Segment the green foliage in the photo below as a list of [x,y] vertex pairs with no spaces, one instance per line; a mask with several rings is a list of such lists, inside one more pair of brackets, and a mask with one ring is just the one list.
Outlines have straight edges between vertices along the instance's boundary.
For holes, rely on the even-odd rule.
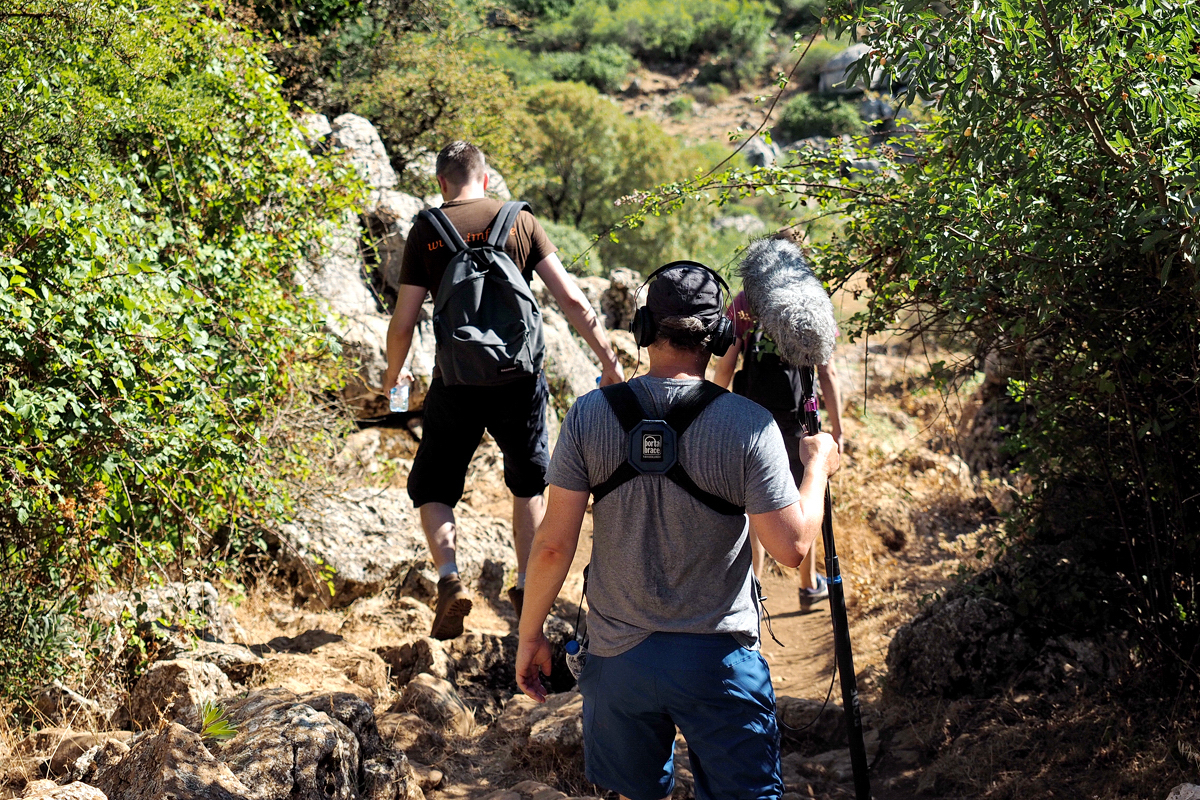
[[684,94],[675,97],[670,100],[666,107],[667,113],[673,117],[678,118],[684,118],[694,114],[694,109],[695,99],[690,95]]
[[628,118],[615,103],[584,84],[556,83],[531,87],[526,93],[526,109],[537,122],[535,144],[528,156],[531,163],[537,165],[523,185],[523,193],[532,201],[542,217],[602,237],[600,246],[603,262],[644,270],[695,251],[708,236],[708,211],[691,207],[685,213],[648,221],[645,225],[615,234],[617,242],[605,235],[624,218],[624,211],[613,201],[665,181],[685,177],[704,163],[702,154],[688,152],[649,120]]
[[775,23],[777,27],[786,30],[811,26],[819,24],[826,11],[826,0],[780,0],[776,4],[779,8],[779,14]]
[[694,98],[698,101],[709,106],[717,106],[726,101],[730,95],[729,89],[720,83],[697,86],[692,93]]
[[461,138],[482,147],[490,162],[515,183],[520,181],[519,158],[529,147],[524,133],[529,125],[523,117],[520,99],[512,83],[489,66],[487,50],[466,47],[457,42],[454,28],[437,33],[411,33],[378,45],[370,69],[334,87],[334,94],[354,112],[371,120],[377,128],[401,181],[401,188],[422,195],[435,191],[437,186],[407,168],[425,153],[438,151],[449,142]]
[[601,261],[598,248],[594,246],[594,238],[569,225],[542,219],[541,223],[551,241],[559,248],[558,255],[568,271],[577,276],[602,275],[606,274]]
[[780,113],[776,128],[778,140],[789,142],[814,136],[830,137],[862,132],[864,126],[854,106],[841,101],[823,101],[806,93],[800,93],[788,101]]
[[563,81],[573,81],[585,83],[603,92],[612,93],[619,89],[625,78],[636,66],[636,62],[626,49],[616,44],[592,44],[580,52],[550,52],[540,55],[539,61],[552,79]]
[[27,0],[20,16],[0,16],[0,394],[0,570],[60,614],[68,606],[47,601],[153,564],[202,552],[214,561],[287,504],[286,482],[311,470],[306,454],[313,433],[295,438],[287,414],[309,414],[305,385],[332,365],[335,351],[310,303],[298,297],[292,272],[343,209],[359,201],[355,181],[309,158],[263,53],[221,19],[216,7],[173,0],[155,0],[136,12],[119,0],[99,0],[85,7],[67,0]]
[[199,733],[201,737],[206,743],[221,742],[234,738],[237,733],[237,726],[230,721],[226,710],[214,702],[209,701],[202,704],[201,709],[201,729]]
[[68,655],[74,643],[74,628],[71,617],[75,609],[76,597],[62,597],[57,589],[31,588],[23,581],[0,575],[0,587],[3,591],[4,602],[0,604],[0,697],[29,702],[40,687],[64,676],[68,667]]
[[592,44],[616,44],[644,60],[696,60],[703,54],[717,54],[729,62],[753,62],[761,66],[767,34],[771,26],[770,7],[758,0],[694,0],[686,4],[665,0],[582,0],[560,19],[536,27],[529,38],[536,49],[580,50]]

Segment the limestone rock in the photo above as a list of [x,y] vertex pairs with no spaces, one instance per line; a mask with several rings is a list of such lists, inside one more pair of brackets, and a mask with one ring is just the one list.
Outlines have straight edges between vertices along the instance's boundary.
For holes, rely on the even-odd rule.
[[766,225],[760,218],[753,214],[744,214],[718,217],[712,222],[712,226],[715,231],[720,232],[727,230],[731,230],[744,235],[754,235],[763,233],[766,229]]
[[141,626],[147,627],[190,630],[203,638],[227,640],[233,636],[231,620],[224,612],[216,588],[208,581],[172,582],[159,586],[145,586],[130,590],[93,595],[85,603],[85,615],[100,622],[108,623],[119,622],[126,613],[136,618]]
[[406,685],[400,698],[389,710],[393,712],[411,711],[427,721],[462,736],[470,735],[476,724],[472,712],[468,709],[449,682],[426,674],[420,674]]
[[[427,562],[427,545],[416,513],[405,490],[391,488],[380,490],[359,488],[340,495],[316,497],[298,511],[295,521],[278,526],[285,541],[277,554],[281,567],[293,576],[299,593],[327,597],[333,605],[344,606],[365,595],[376,594],[399,583],[410,570]],[[507,525],[474,512],[468,507],[460,505],[457,516],[458,536],[457,564],[467,585],[476,585],[482,577],[515,561]],[[329,598],[325,577],[333,582],[334,594]]]
[[254,796],[225,764],[213,757],[197,734],[175,723],[170,723],[160,733],[140,737],[118,764],[101,771],[93,781],[94,786],[115,800],[250,800]]
[[263,664],[262,658],[244,645],[194,640],[186,647],[176,643],[170,643],[164,647],[162,658],[166,660],[181,659],[213,664],[233,682],[244,683],[254,676]]
[[130,695],[128,702],[130,717],[135,726],[146,728],[156,725],[160,719],[178,720],[190,725],[199,722],[201,705],[233,693],[233,687],[226,675],[213,663],[177,659],[157,662],[151,665],[139,679]]
[[363,759],[374,759],[387,751],[380,735],[371,705],[355,695],[347,693],[322,694],[303,698],[303,703],[316,710],[322,712],[346,726],[358,741],[360,754]]
[[107,796],[96,788],[80,782],[74,782],[64,786],[60,786],[52,781],[46,780],[36,780],[26,786],[22,798],[29,800],[108,800]]
[[1005,605],[986,598],[960,597],[935,605],[898,630],[889,647],[887,661],[890,685],[903,694],[933,695],[951,698],[967,695],[984,696],[990,694],[1009,677],[1032,661],[1035,653],[1028,639],[1017,626],[1014,613]]
[[80,781],[91,784],[96,784],[96,779],[102,772],[119,764],[130,751],[130,747],[124,740],[112,739],[91,748],[78,757],[70,767],[69,778],[75,781]]
[[541,705],[537,702],[523,693],[512,697],[505,706],[503,712],[495,723],[496,728],[506,734],[524,739],[528,738],[532,723],[530,716],[534,710]]
[[601,371],[574,338],[569,324],[561,314],[549,308],[543,308],[543,325],[546,350],[545,371],[551,394],[559,399],[564,407],[569,407],[576,398],[596,388],[595,378]]
[[511,192],[503,176],[495,168],[488,164],[486,168],[488,179],[487,195],[496,199],[507,201],[513,199]]
[[369,207],[373,208],[379,202],[380,190],[393,188],[397,182],[397,177],[377,130],[368,120],[360,116],[348,113],[338,116],[333,120],[328,141],[331,150],[344,152],[363,180],[372,189],[372,200]]
[[425,673],[437,678],[453,682],[455,675],[455,665],[448,654],[442,641],[426,636],[397,647],[382,648],[380,654],[391,668],[393,679],[400,685],[406,684],[420,674]]
[[779,145],[773,141],[769,144],[759,136],[755,136],[746,143],[741,152],[748,165],[752,167],[770,167],[781,159],[782,151]]
[[597,314],[602,314],[602,299],[604,294],[610,286],[611,283],[609,279],[597,276],[575,277],[576,282]]
[[870,72],[867,81],[859,81],[852,85],[847,84],[847,72],[851,71],[852,65],[869,52],[870,46],[864,43],[856,43],[829,59],[821,70],[818,87],[820,93],[826,95],[847,95],[861,93],[865,87],[864,83],[869,83],[871,89],[880,89],[884,87],[885,77],[883,70],[877,67]]
[[230,705],[227,710],[230,718],[238,727],[238,734],[226,743],[221,757],[241,782],[250,788],[250,800],[356,800],[357,775],[360,762],[359,743],[350,729],[328,715],[300,702],[290,701],[285,693],[256,693]]
[[330,224],[321,240],[312,243],[310,258],[298,268],[294,278],[306,295],[317,299],[325,312],[345,315],[374,314],[379,306],[367,287],[364,262],[360,247],[360,231],[358,215],[348,209],[341,218]]
[[776,714],[783,739],[788,742],[801,743],[809,747],[823,747],[827,748],[847,744],[844,713],[840,706],[832,703],[827,705],[820,701],[806,698],[798,698],[787,696],[778,696]]
[[639,272],[624,268],[617,268],[612,271],[608,288],[601,299],[601,313],[605,316],[606,326],[610,329],[627,330],[638,305],[645,302],[643,297],[635,297],[644,280]]
[[308,147],[314,152],[322,152],[326,145],[326,139],[332,132],[329,120],[324,114],[309,113],[300,115],[297,119],[299,129]]
[[84,727],[97,723],[106,716],[99,703],[83,696],[64,685],[58,679],[39,690],[34,702],[35,711],[50,724]]
[[77,731],[66,728],[46,728],[33,733],[22,742],[18,748],[19,752],[37,754],[45,759],[44,763],[48,774],[53,777],[65,776],[77,760],[85,753],[94,748],[100,747],[109,742],[126,742],[132,737],[132,732],[124,731],[97,733],[85,731]]
[[372,254],[380,276],[380,285],[394,294],[398,291],[403,255],[407,240],[418,213],[425,208],[425,203],[419,198],[391,189],[385,189],[380,192],[378,201],[372,211],[365,216],[368,252]]
[[1192,784],[1180,784],[1174,788],[1168,796],[1166,800],[1200,800],[1200,786]]
[[583,699],[578,690],[551,695],[545,702],[531,712],[529,718],[531,725],[528,743],[530,750],[540,752],[551,752],[564,757],[575,756],[582,752],[582,713]]

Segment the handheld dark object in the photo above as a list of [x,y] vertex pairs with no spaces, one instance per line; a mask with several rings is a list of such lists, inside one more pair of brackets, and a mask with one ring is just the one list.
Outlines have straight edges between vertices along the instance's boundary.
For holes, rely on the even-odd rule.
[[[803,400],[802,422],[810,436],[820,431],[813,367],[829,362],[837,330],[831,301],[796,245],[780,240],[762,240],[749,247],[739,269],[751,310],[758,319],[764,333],[775,343],[778,356],[800,368]],[[824,497],[823,537],[837,668],[840,676],[857,800],[870,800],[870,781],[847,617],[843,584],[833,535],[831,494],[827,484]]]

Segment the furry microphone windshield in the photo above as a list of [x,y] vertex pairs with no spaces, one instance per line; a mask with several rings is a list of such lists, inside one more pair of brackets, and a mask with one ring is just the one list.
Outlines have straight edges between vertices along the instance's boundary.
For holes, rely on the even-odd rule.
[[832,355],[837,329],[831,300],[798,247],[790,242],[772,239],[756,241],[748,248],[739,269],[751,311],[758,319],[764,332],[775,344],[778,353],[783,360],[795,366],[815,366],[827,363]]

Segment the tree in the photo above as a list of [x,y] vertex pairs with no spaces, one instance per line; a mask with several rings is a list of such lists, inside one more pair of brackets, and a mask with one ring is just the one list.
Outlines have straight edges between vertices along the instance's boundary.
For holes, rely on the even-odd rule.
[[[896,326],[947,337],[977,353],[999,351],[1019,364],[1010,392],[1034,411],[1016,435],[1014,449],[1034,485],[1011,557],[1054,551],[1066,539],[1085,539],[1091,574],[1110,576],[1106,585],[1083,585],[1074,566],[1051,561],[1053,579],[1038,587],[1001,587],[1046,628],[1087,630],[1112,620],[1114,609],[1139,632],[1142,654],[1171,674],[1195,680],[1200,662],[1200,538],[1200,289],[1195,162],[1200,138],[1198,12],[1191,3],[1153,0],[1133,5],[1113,2],[994,0],[943,5],[934,13],[923,0],[832,5],[832,34],[859,35],[871,48],[857,69],[891,69],[904,99],[935,102],[934,121],[923,130],[899,137],[881,151],[851,148],[801,155],[794,166],[726,173],[713,179],[664,188],[658,208],[705,190],[726,198],[764,191],[791,191],[818,198],[844,221],[838,237],[814,250],[824,278],[837,286],[860,272],[866,276],[869,305],[848,327],[860,334]],[[845,167],[853,158],[891,159],[890,169],[864,174]]]

